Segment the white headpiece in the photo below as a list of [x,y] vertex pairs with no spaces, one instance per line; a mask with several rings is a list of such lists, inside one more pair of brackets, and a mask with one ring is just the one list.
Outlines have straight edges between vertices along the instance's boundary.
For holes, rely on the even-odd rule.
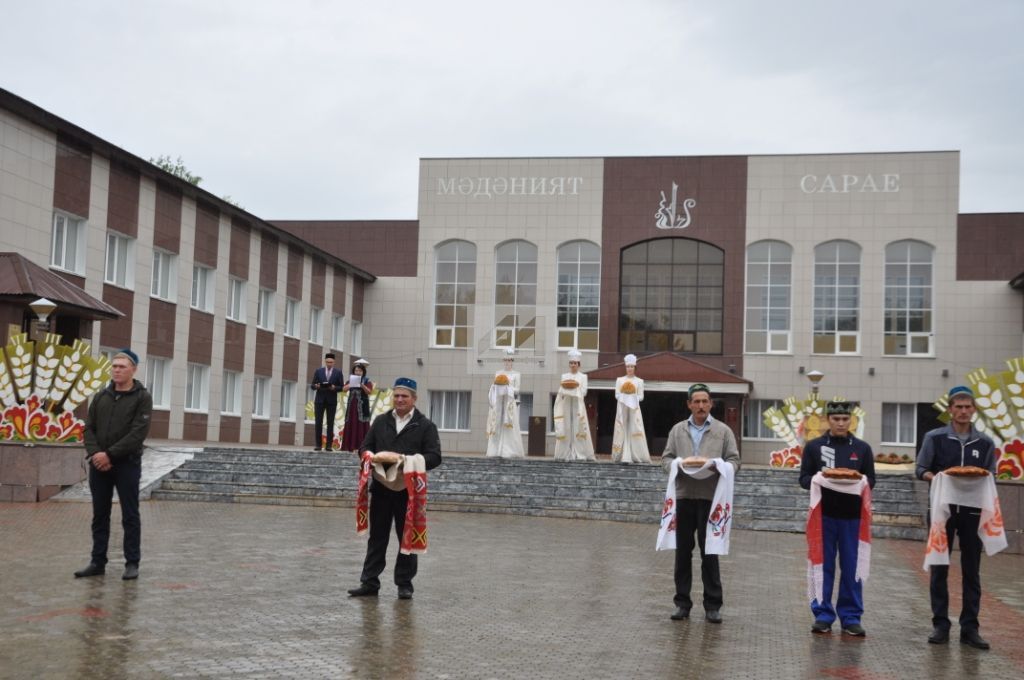
[[624,364],[627,366],[636,366],[637,362],[637,358],[635,354],[627,354],[624,358]]
[[369,362],[363,358],[358,358],[354,363],[354,365],[358,366],[360,365],[364,366],[368,366],[370,362]]
[[568,359],[574,361],[578,361],[581,359],[582,355],[580,351],[576,349],[572,349],[567,352]]
[[515,350],[511,348],[507,348],[505,352],[505,359],[513,359],[515,355]]

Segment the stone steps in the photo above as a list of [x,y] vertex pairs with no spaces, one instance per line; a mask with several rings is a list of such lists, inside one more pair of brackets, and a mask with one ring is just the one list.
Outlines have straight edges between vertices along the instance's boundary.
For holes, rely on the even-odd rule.
[[[657,523],[667,480],[659,465],[625,465],[610,463],[572,463],[542,459],[511,460],[448,456],[443,465],[430,473],[429,508],[441,510]],[[206,449],[166,478],[152,496],[157,499],[351,507],[355,504],[358,461],[350,454],[238,449]],[[802,532],[806,518],[808,493],[799,487],[795,471],[744,467],[737,476],[734,500],[737,528]],[[923,519],[927,497],[908,476],[880,475],[873,495],[874,515],[873,532],[876,536],[924,539]]]

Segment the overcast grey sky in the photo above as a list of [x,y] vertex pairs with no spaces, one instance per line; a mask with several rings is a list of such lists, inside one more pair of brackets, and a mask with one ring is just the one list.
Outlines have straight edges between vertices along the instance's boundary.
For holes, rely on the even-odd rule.
[[419,157],[679,155],[961,150],[961,212],[1024,212],[1024,3],[1020,0],[797,1],[579,0],[436,0],[432,2],[289,0],[0,1],[0,86],[143,158],[179,154],[214,194],[229,196],[263,219],[415,219]]

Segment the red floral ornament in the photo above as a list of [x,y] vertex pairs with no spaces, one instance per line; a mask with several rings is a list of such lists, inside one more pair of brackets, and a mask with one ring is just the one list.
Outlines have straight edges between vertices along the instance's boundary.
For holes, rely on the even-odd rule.
[[1015,480],[1024,479],[1024,443],[1019,438],[1004,445],[1002,449],[997,449],[997,465],[996,478],[1004,480]]

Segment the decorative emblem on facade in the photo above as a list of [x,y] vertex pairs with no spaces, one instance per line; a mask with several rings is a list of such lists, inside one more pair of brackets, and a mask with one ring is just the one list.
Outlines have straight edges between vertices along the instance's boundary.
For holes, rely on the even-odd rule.
[[678,185],[673,181],[670,202],[662,190],[658,209],[655,214],[655,226],[660,229],[683,229],[690,225],[691,221],[690,209],[694,208],[697,204],[696,200],[692,198],[685,198],[682,203],[683,214],[677,214],[677,201]]

